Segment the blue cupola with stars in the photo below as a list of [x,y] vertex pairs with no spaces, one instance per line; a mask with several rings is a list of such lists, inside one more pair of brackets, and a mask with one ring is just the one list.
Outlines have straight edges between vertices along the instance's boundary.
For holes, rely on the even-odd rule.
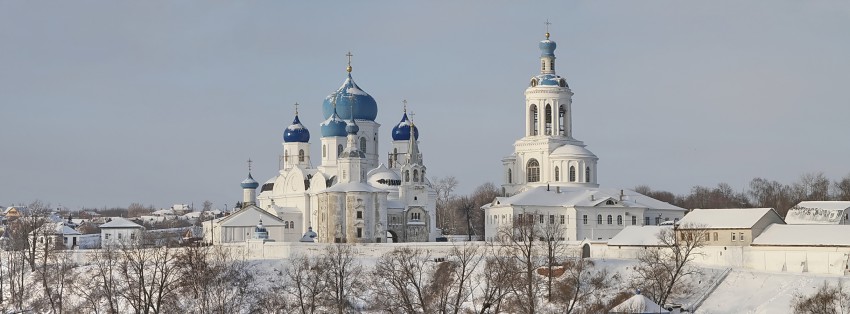
[[326,97],[323,103],[323,117],[327,119],[331,118],[334,113],[335,109],[339,110],[338,114],[343,117],[362,120],[375,121],[378,111],[376,102],[373,97],[364,91],[354,82],[351,74],[352,68],[350,64],[350,58],[352,55],[348,52],[349,64],[347,68],[348,76],[341,87],[338,90]]
[[393,127],[392,132],[392,137],[394,141],[409,141],[411,134],[411,129],[414,136],[415,140],[418,140],[419,134],[417,126],[412,126],[410,121],[405,110],[405,111],[401,120],[398,124]]
[[296,109],[295,118],[291,125],[287,127],[283,134],[284,142],[290,143],[295,142],[307,143],[310,139],[310,134],[307,128],[301,123]]

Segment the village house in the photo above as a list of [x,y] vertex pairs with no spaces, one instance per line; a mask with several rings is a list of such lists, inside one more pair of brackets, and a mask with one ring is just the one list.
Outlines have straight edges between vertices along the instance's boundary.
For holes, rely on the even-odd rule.
[[786,224],[780,215],[773,208],[747,208],[745,209],[695,209],[685,216],[676,227],[678,237],[684,241],[687,236],[686,230],[703,230],[704,234],[705,245],[714,246],[749,246],[753,239],[761,234],[770,224]]

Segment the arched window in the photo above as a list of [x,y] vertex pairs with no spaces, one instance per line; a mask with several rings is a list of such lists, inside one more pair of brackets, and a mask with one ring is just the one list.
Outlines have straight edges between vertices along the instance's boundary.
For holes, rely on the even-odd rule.
[[410,177],[409,174],[409,170],[405,170],[404,172],[405,182],[409,182]]
[[585,182],[591,182],[590,177],[591,179],[591,175],[590,168],[588,165],[585,170]]
[[326,145],[322,145],[322,158],[327,157],[327,149]]
[[554,61],[552,61],[554,60],[550,61],[550,63],[549,67],[550,71],[554,71],[555,70],[554,65]]
[[555,181],[559,181],[560,180],[559,173],[560,175],[559,171],[559,167],[556,166],[555,168],[554,175],[554,179]]
[[396,148],[394,148],[393,153],[393,161],[396,162],[397,162],[398,158],[398,149]]
[[289,155],[287,150],[284,150],[284,161],[287,162],[288,162],[289,158]]
[[341,154],[343,150],[343,146],[342,144],[338,144],[337,151],[337,156],[338,158]]
[[546,71],[546,62],[545,60],[541,60],[542,71]]
[[512,182],[512,171],[513,170],[509,169],[507,171],[507,181],[510,185]]
[[602,224],[603,222],[603,218],[601,214],[600,213],[597,217],[597,224]]
[[570,166],[569,171],[569,181],[572,182],[576,182],[576,170],[574,166]]
[[298,161],[300,162],[304,162],[305,158],[305,154],[303,149],[300,149],[298,155]]
[[565,135],[566,113],[565,107],[566,106],[563,105],[559,106],[559,120],[558,124],[559,130],[559,135]]
[[414,182],[418,182],[419,181],[418,170],[414,169],[413,172],[413,180]]
[[636,225],[637,220],[636,216],[632,216],[632,225]]
[[538,135],[539,130],[538,127],[538,123],[539,119],[538,114],[538,110],[536,105],[532,104],[530,107],[530,111],[529,113],[531,121],[530,135]]
[[538,161],[535,159],[531,159],[527,164],[527,182],[539,182],[540,180],[540,169]]
[[550,104],[546,104],[545,109],[545,114],[544,118],[545,122],[545,134],[547,135],[551,135],[552,133],[552,121],[553,123],[552,114],[552,109]]
[[365,153],[366,151],[366,141],[365,137],[361,137],[360,140],[360,151]]
[[623,224],[623,220],[622,215],[618,215],[617,218],[617,223],[618,225],[622,225]]
[[607,224],[611,225],[613,222],[612,215],[607,215]]

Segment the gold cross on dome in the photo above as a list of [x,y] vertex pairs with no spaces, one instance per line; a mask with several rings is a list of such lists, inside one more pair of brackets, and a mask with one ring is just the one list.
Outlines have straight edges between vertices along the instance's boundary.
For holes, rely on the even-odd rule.
[[548,20],[547,18],[544,24],[546,28],[546,33],[545,35],[547,40],[548,40],[550,35],[549,32],[549,27],[551,24]]
[[297,117],[298,113],[298,108],[299,104],[297,102],[293,105],[295,106],[295,114]]
[[252,168],[252,163],[253,161],[249,158],[247,161],[249,173],[251,172]]
[[403,109],[406,114],[407,111],[407,101],[405,98],[403,101]]
[[348,53],[346,55],[348,58],[348,63],[347,72],[349,72],[349,74],[352,70],[351,63],[351,58],[353,55],[349,50]]

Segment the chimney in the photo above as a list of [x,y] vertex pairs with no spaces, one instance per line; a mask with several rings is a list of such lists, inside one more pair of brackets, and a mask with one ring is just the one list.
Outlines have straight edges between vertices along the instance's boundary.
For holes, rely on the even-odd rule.
[[595,200],[595,198],[593,194],[590,196],[590,200],[593,201]]
[[623,201],[624,197],[624,190],[621,189],[619,199],[621,201]]

